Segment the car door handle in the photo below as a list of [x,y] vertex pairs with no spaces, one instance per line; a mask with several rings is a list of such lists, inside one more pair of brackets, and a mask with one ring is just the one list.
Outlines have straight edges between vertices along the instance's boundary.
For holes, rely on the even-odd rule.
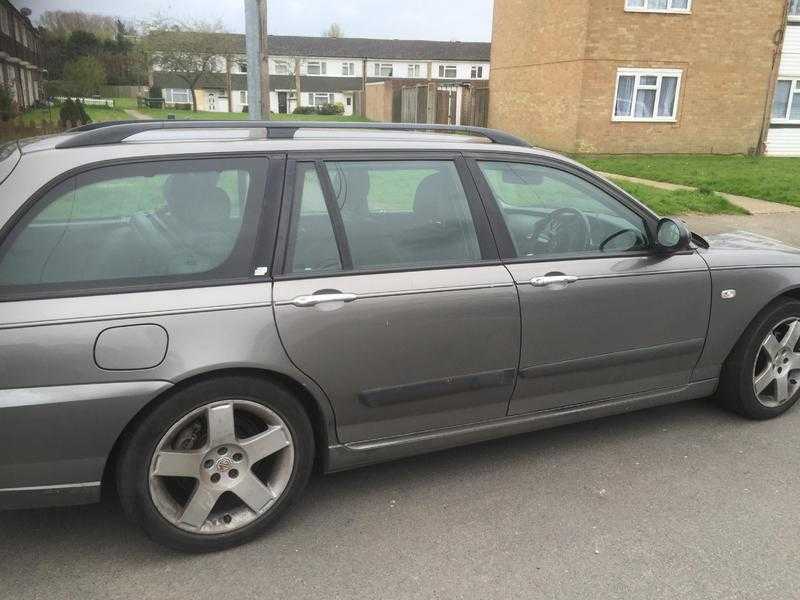
[[292,305],[299,307],[313,307],[322,304],[338,302],[347,303],[353,302],[357,299],[357,295],[344,293],[333,293],[329,294],[306,295],[297,297],[292,300]]
[[535,287],[546,287],[552,285],[568,285],[577,282],[579,278],[575,276],[561,275],[554,275],[550,276],[545,276],[532,278],[530,283]]

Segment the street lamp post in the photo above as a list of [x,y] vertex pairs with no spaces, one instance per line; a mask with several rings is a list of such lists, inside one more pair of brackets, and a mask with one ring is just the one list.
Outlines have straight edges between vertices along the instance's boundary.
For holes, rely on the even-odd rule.
[[270,116],[270,95],[268,49],[267,0],[244,0],[245,6],[247,54],[248,70],[247,76],[248,84],[248,97],[249,115],[251,120],[268,120]]

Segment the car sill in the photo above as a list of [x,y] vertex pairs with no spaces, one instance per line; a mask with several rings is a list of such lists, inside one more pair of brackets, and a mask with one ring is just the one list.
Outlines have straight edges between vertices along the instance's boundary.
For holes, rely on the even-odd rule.
[[0,509],[4,510],[23,509],[89,504],[100,501],[101,481],[47,486],[38,486],[0,489]]

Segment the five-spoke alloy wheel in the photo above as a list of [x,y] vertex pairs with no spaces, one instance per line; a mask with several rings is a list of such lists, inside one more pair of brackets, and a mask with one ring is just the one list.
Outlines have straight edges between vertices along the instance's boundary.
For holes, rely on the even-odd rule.
[[313,462],[314,441],[309,420],[297,399],[286,389],[269,381],[239,377],[225,377],[198,383],[169,396],[141,419],[124,448],[118,466],[118,487],[125,512],[155,540],[182,550],[199,551],[218,550],[247,541],[262,531],[305,485]]
[[767,407],[776,407],[788,402],[796,396],[800,385],[800,354],[797,350],[800,339],[800,318],[792,317],[778,324],[769,334],[763,342],[755,361],[753,373],[753,383],[755,395],[762,404]]

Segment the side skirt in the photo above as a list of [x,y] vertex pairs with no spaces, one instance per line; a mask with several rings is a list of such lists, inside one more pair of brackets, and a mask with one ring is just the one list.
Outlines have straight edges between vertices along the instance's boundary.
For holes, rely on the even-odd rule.
[[371,441],[329,446],[326,472],[336,472],[406,457],[569,424],[710,396],[717,390],[718,378],[691,383],[684,387],[649,393],[590,404],[507,417],[481,423]]
[[101,493],[101,482],[89,482],[87,483],[0,489],[0,510],[26,509],[78,505],[95,503],[100,501]]

